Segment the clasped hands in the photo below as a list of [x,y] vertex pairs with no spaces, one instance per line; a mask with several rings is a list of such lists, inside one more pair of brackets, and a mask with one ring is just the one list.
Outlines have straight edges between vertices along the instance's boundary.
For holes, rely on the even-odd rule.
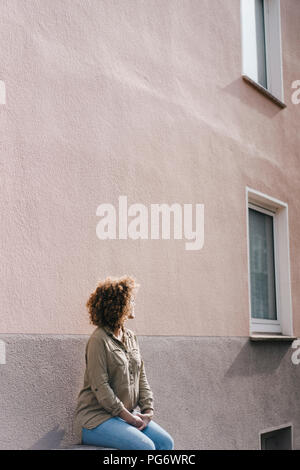
[[143,414],[139,412],[135,412],[134,419],[133,423],[131,424],[135,427],[140,430],[143,430],[148,424],[151,421],[153,414],[152,412],[145,413]]

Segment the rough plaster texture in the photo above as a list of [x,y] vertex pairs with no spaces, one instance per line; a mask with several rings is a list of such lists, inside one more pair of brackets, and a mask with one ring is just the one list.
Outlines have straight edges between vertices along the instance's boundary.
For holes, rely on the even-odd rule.
[[[296,366],[291,363],[292,350],[289,343],[253,343],[242,337],[218,337],[140,336],[140,343],[149,382],[153,391],[155,400],[155,420],[173,435],[176,449],[259,449],[259,431],[289,423],[294,427],[294,448],[300,449],[300,398],[299,393],[300,365]],[[79,443],[78,430],[73,429],[73,416],[77,395],[83,382],[84,362],[84,350],[88,335],[0,335],[7,344],[7,365],[0,365],[0,449],[51,449],[68,447]]]
[[[0,79],[6,83],[6,105],[0,107],[1,209],[1,333],[88,334],[92,331],[85,312],[85,302],[99,279],[111,275],[134,274],[141,284],[132,328],[140,335],[248,336],[249,328],[245,185],[289,203],[292,290],[295,334],[300,335],[300,299],[297,287],[300,283],[299,124],[300,107],[291,103],[291,83],[299,77],[299,42],[300,2],[296,0],[281,1],[284,91],[287,108],[282,110],[241,79],[240,1],[213,0],[132,0],[128,1],[94,0],[2,0],[0,8]],[[184,240],[128,240],[100,241],[96,236],[96,209],[103,201],[117,205],[119,195],[127,195],[129,204],[140,202],[148,207],[153,203],[205,203],[205,241],[203,250],[189,252],[184,249]],[[46,364],[43,372],[52,380]]]

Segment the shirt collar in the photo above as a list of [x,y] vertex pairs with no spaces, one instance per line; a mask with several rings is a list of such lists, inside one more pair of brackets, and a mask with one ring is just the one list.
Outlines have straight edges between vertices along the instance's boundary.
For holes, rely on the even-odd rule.
[[[112,330],[106,326],[103,326],[104,330],[111,336],[114,336]],[[122,327],[121,326],[124,336],[127,336],[127,329],[123,324]]]

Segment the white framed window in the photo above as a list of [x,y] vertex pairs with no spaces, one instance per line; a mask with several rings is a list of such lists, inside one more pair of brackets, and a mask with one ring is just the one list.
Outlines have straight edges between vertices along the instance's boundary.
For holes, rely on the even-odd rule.
[[292,336],[293,332],[292,317],[292,309],[290,277],[289,241],[288,218],[288,205],[283,202],[250,188],[246,187],[247,227],[248,259],[249,291],[250,333],[271,333]]
[[257,330],[266,331],[270,330],[273,332],[281,333],[281,329],[279,313],[277,307],[278,301],[277,297],[278,289],[275,262],[274,212],[262,208],[254,204],[248,204],[249,228],[249,248],[250,280],[251,314],[252,326]]
[[284,98],[283,88],[282,67],[281,29],[280,10],[280,0],[241,0],[242,51],[242,76],[266,90],[283,104]]

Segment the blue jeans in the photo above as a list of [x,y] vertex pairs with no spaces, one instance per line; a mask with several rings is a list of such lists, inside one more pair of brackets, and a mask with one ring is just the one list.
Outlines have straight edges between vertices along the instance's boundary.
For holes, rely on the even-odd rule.
[[124,420],[118,416],[110,418],[93,429],[89,429],[82,427],[82,444],[114,448],[124,450],[153,450],[157,449],[172,450],[174,449],[174,442],[170,434],[155,422],[152,419],[145,428],[140,430],[129,424]]

